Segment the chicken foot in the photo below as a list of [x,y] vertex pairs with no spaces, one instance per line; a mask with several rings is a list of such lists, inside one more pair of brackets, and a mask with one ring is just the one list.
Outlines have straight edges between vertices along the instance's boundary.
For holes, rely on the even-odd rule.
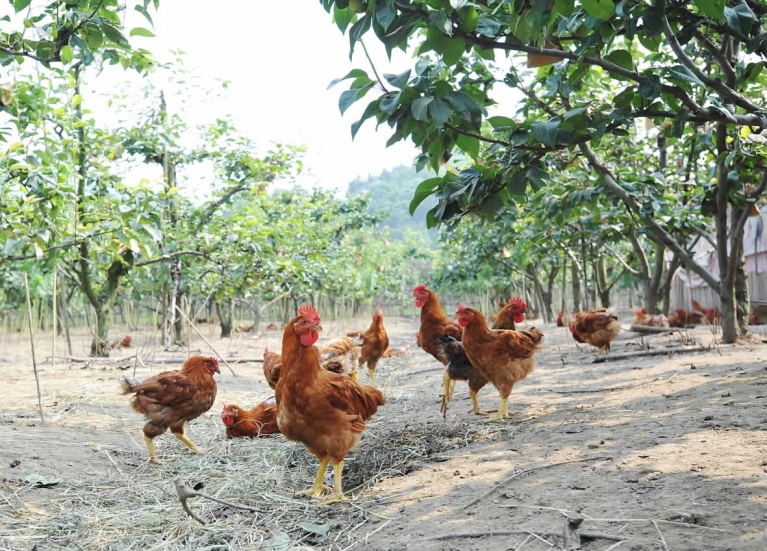
[[330,458],[323,458],[320,462],[319,468],[315,480],[314,487],[299,493],[310,495],[315,498],[320,498],[325,490],[329,490],[332,489],[324,484],[324,477],[327,467],[330,462]]
[[498,410],[495,414],[490,416],[486,421],[497,421],[506,419],[510,417],[514,413],[509,413],[507,408],[508,402],[508,397],[504,397],[506,398],[501,398]]
[[374,367],[372,368],[369,367],[368,369],[369,375],[371,382],[372,385],[376,386],[375,372],[375,368]]
[[187,438],[183,432],[178,433],[176,432],[171,433],[178,439],[186,445],[192,452],[197,453],[203,453],[205,450],[197,447],[192,441]]
[[152,438],[145,435],[144,437],[148,451],[149,451],[150,460],[153,464],[162,465],[163,463],[158,457],[156,451],[154,447]]
[[342,482],[343,460],[337,463],[333,462],[334,480],[334,488],[332,493],[327,498],[320,502],[320,505],[328,505],[339,502],[348,501],[342,490]]
[[469,393],[472,400],[473,406],[469,413],[474,413],[478,415],[488,415],[498,411],[497,409],[487,410],[482,410],[479,406],[477,395],[477,392],[476,392],[470,388]]

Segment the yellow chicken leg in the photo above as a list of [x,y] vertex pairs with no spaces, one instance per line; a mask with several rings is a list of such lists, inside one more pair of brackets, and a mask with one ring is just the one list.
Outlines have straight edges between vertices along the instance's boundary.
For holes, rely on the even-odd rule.
[[469,413],[474,413],[478,415],[490,415],[488,414],[498,411],[494,409],[492,410],[482,410],[479,406],[477,395],[475,391],[470,388],[469,393],[472,400],[473,406]]
[[374,368],[368,368],[371,384],[376,385],[375,372]]
[[150,462],[159,465],[163,464],[159,459],[153,445],[153,441],[149,436],[144,436],[145,440],[149,453],[150,458]]
[[333,462],[334,478],[334,488],[332,493],[324,500],[319,505],[330,505],[330,504],[344,501],[348,501],[342,490],[342,482],[343,460],[337,463]]
[[358,378],[358,372],[356,371],[351,374],[350,373],[350,378],[354,381],[356,382]]
[[508,411],[507,407],[508,401],[508,397],[504,398],[501,398],[500,403],[498,410],[495,414],[488,417],[487,421],[496,421],[503,420],[511,416]]
[[174,436],[185,444],[192,452],[197,453],[201,453],[206,450],[199,448],[190,440],[182,433],[178,433],[174,432]]
[[329,458],[323,458],[320,462],[319,468],[315,480],[314,486],[311,488],[302,492],[303,494],[310,495],[315,498],[320,498],[325,490],[331,489],[324,484],[324,476],[328,465],[330,461]]

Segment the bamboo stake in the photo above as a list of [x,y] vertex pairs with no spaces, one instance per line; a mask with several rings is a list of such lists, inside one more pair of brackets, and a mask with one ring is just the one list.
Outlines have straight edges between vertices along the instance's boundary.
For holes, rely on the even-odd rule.
[[56,348],[57,328],[58,330],[57,309],[57,265],[58,264],[54,265],[53,284],[53,328],[52,351],[52,369],[55,369]]
[[32,358],[33,368],[36,381],[38,399],[41,421],[42,426],[46,426],[44,411],[43,407],[40,383],[37,368],[35,356],[35,351],[32,316],[32,310],[30,294],[27,274],[23,273],[24,278],[26,294],[28,317],[28,322],[30,338]]
[[222,355],[215,350],[215,349],[200,331],[196,327],[189,319],[183,311],[176,304],[176,309],[179,313],[190,325],[194,330],[211,349],[215,353],[217,354],[229,369],[233,376],[237,376],[233,369]]

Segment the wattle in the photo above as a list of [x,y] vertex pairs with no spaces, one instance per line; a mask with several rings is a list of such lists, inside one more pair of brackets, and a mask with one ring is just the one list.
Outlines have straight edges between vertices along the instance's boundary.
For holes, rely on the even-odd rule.
[[307,347],[312,346],[316,343],[319,337],[318,333],[314,331],[309,331],[300,335],[300,341],[302,345]]
[[518,314],[513,317],[513,318],[516,323],[521,323],[523,322],[525,318],[523,314]]
[[458,320],[459,324],[463,327],[465,327],[468,325],[469,321],[462,318]]
[[232,426],[234,423],[234,419],[230,417],[223,417],[222,420],[224,424],[228,426]]
[[426,301],[424,298],[418,297],[415,299],[415,303],[416,307],[421,308],[425,306],[426,302]]

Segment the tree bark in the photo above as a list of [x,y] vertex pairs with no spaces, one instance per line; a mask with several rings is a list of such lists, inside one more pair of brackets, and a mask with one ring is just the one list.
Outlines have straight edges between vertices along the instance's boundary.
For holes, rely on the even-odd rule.
[[569,249],[567,252],[570,257],[572,265],[571,277],[572,281],[573,301],[573,308],[572,313],[582,312],[582,298],[581,281],[582,271],[580,267],[580,264],[574,254]]
[[604,258],[600,256],[596,261],[594,266],[597,289],[601,306],[608,309],[610,306],[610,295],[611,287],[607,282],[607,275],[606,262]]
[[220,338],[230,338],[233,326],[233,317],[231,301],[215,300],[215,304],[216,312],[219,318],[219,322],[221,329],[221,333]]

